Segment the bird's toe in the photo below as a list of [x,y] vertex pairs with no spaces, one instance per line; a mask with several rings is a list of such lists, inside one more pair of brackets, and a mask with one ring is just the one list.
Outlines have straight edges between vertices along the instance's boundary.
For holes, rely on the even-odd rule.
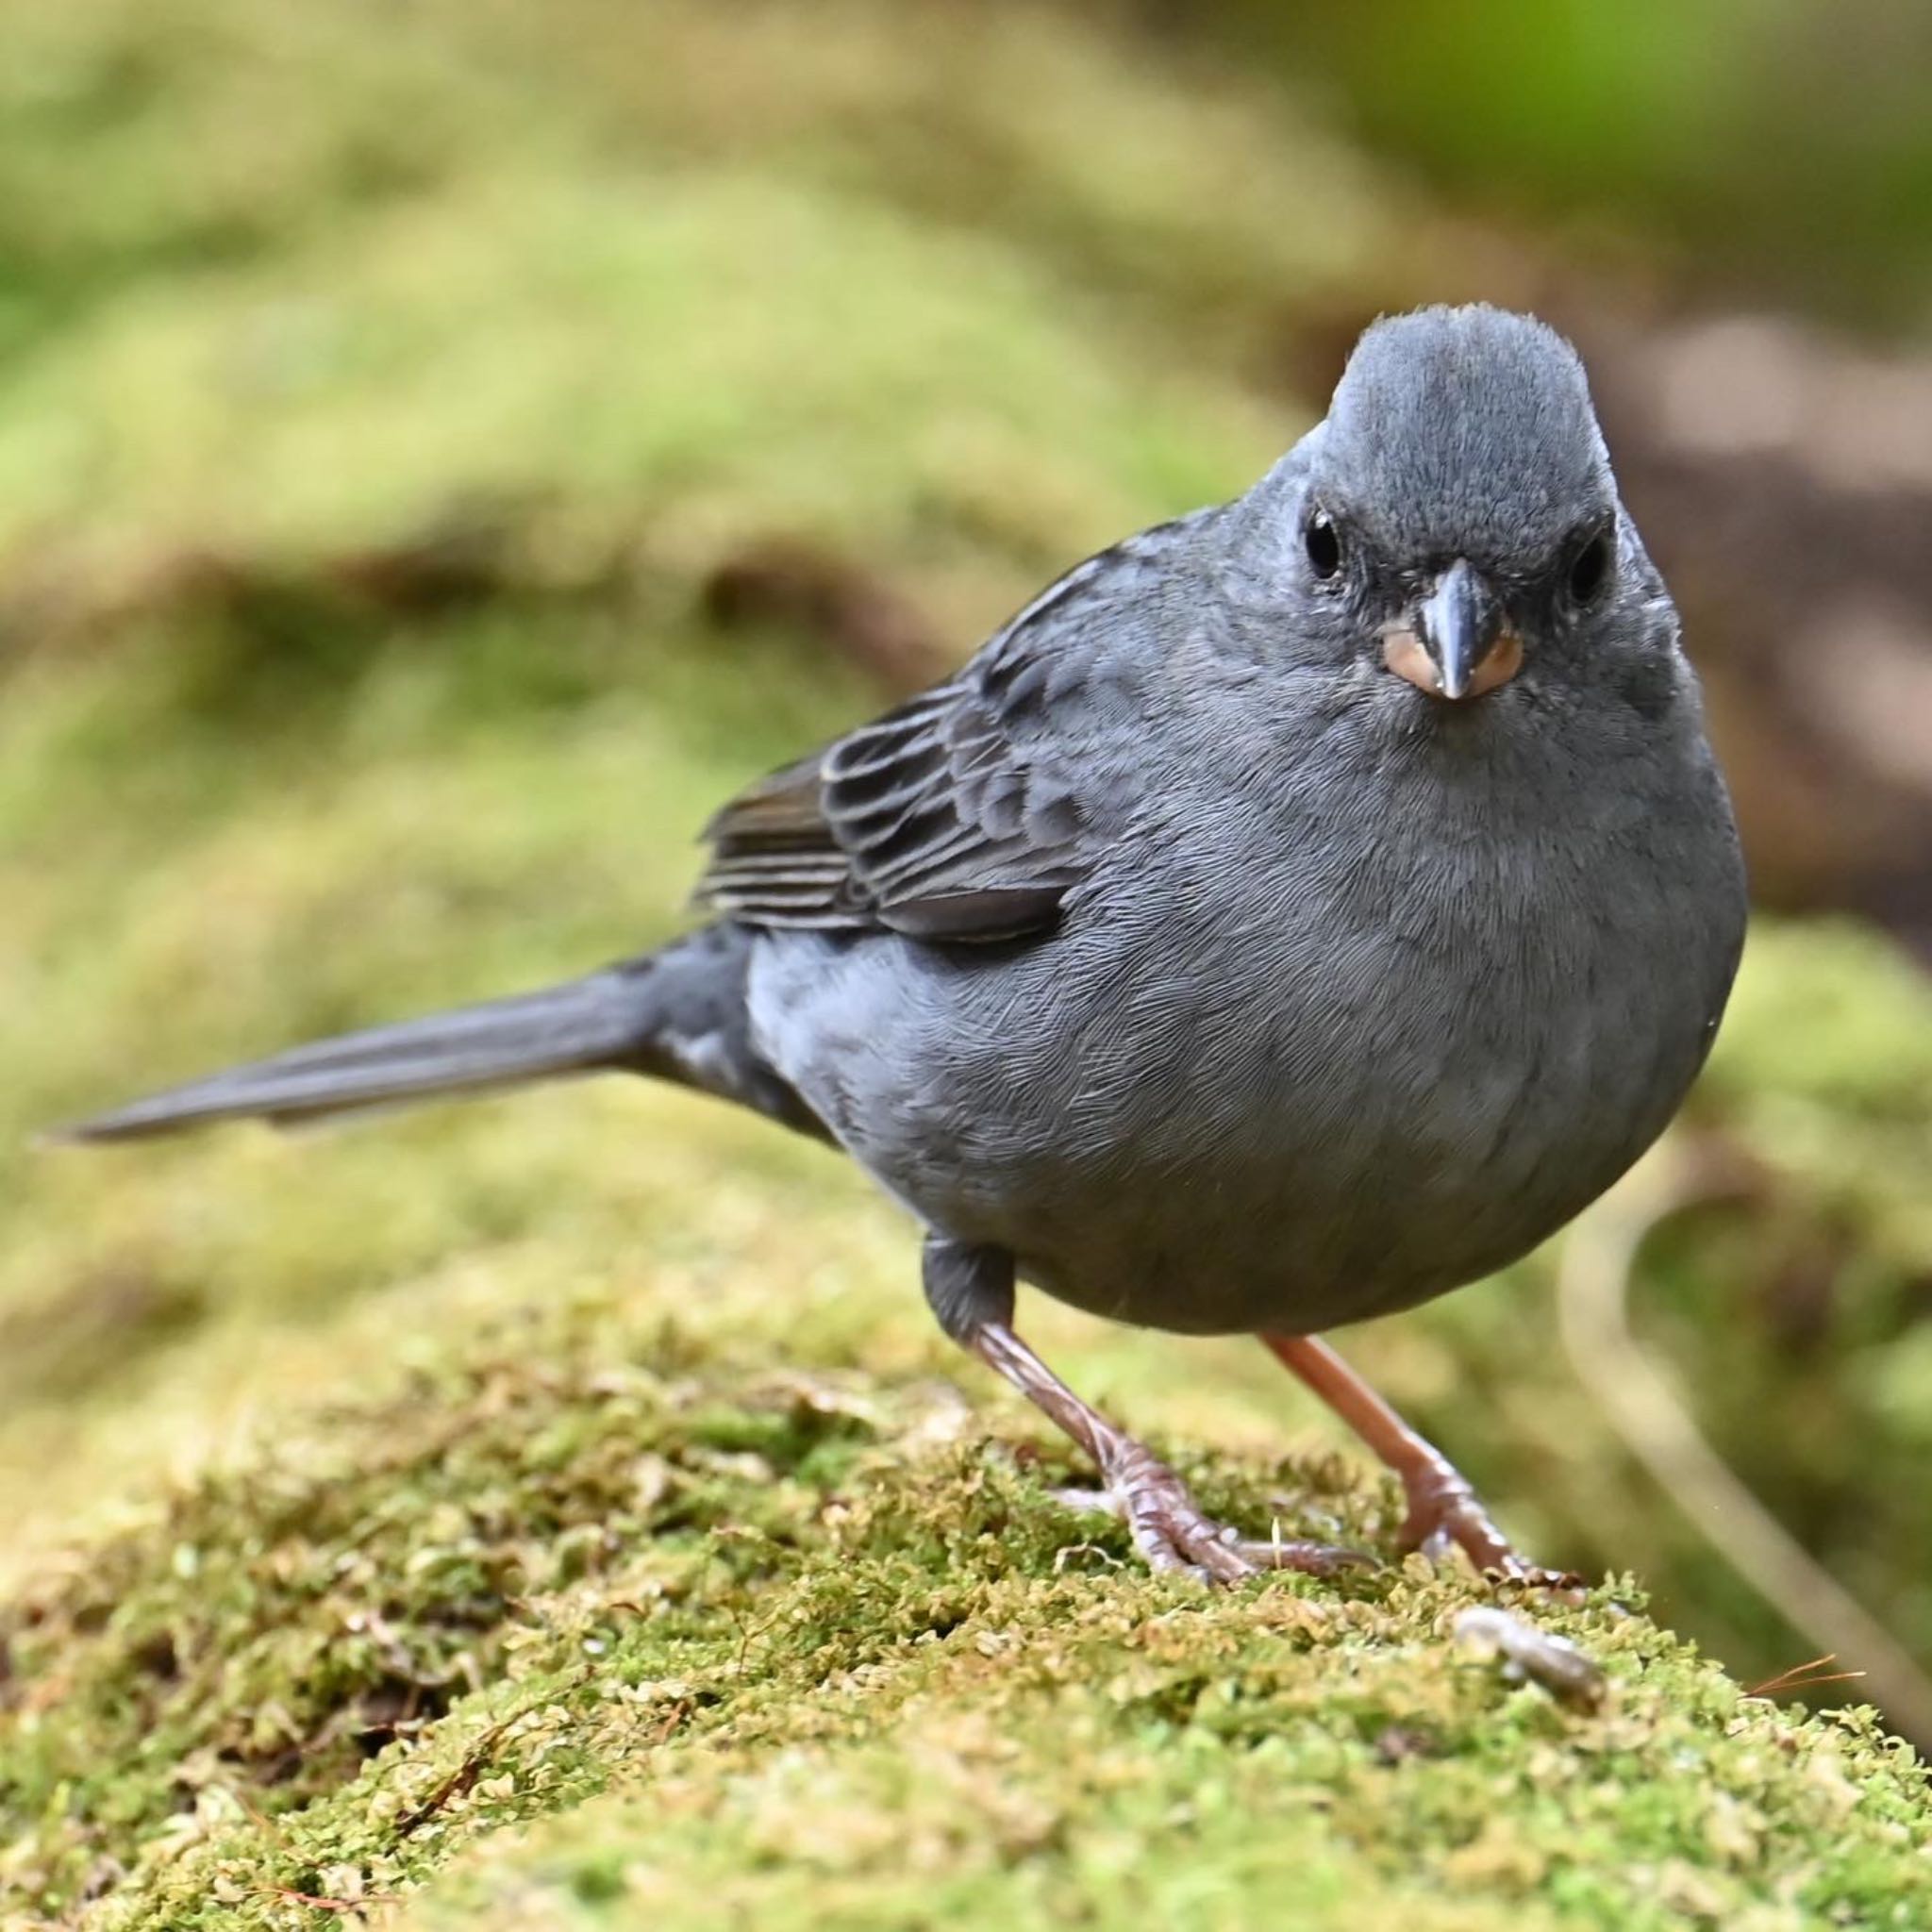
[[1433,1565],[1447,1565],[1458,1549],[1482,1574],[1524,1588],[1574,1594],[1588,1587],[1585,1579],[1575,1574],[1550,1570],[1523,1557],[1502,1533],[1465,1480],[1458,1478],[1418,1484],[1409,1491],[1407,1514],[1395,1541],[1401,1552],[1421,1552]]

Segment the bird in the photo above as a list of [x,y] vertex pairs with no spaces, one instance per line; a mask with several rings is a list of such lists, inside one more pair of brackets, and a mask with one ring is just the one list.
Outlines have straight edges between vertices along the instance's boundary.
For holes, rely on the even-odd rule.
[[924,1293],[943,1332],[1023,1393],[1086,1454],[1145,1563],[1225,1584],[1273,1567],[1331,1574],[1361,1555],[1314,1540],[1249,1539],[1206,1513],[1174,1470],[1058,1376],[1015,1326],[1017,1283],[1119,1323],[1175,1335],[1256,1335],[1395,1473],[1406,1501],[1395,1546],[1509,1578],[1540,1579],[1447,1457],[1399,1417],[1324,1339],[1325,1330],[1413,1307],[1523,1257],[1605,1191],[1666,1128],[1709,1051],[1741,953],[1747,892],[1738,837],[1674,605],[1622,499],[1576,352],[1539,319],[1475,304],[1378,318],[1355,345],[1324,418],[1242,495],[1137,533],[1068,569],[941,682],[742,791],[710,821],[697,926],[657,950],[556,986],[303,1046],[79,1121],[66,1138],[107,1143],[249,1115],[275,1123],[593,1072],[652,1076],[726,1100],[844,1151],[918,1222]]

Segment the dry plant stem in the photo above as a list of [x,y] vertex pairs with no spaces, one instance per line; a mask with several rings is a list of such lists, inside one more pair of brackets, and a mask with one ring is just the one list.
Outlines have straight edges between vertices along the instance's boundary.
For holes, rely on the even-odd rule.
[[1537,1683],[1566,1707],[1591,1714],[1602,1708],[1608,1694],[1607,1680],[1597,1663],[1569,1640],[1542,1630],[1510,1611],[1489,1606],[1468,1608],[1456,1619],[1455,1633],[1459,1641],[1502,1657],[1511,1671]]
[[1095,1461],[1108,1492],[1125,1518],[1137,1548],[1154,1570],[1191,1570],[1215,1582],[1232,1582],[1269,1568],[1294,1569],[1326,1576],[1363,1560],[1358,1554],[1322,1544],[1294,1541],[1248,1542],[1201,1510],[1179,1478],[1147,1449],[1085,1403],[1004,1323],[981,1323],[972,1331],[968,1345],[977,1357],[1032,1402]]
[[1478,1502],[1470,1484],[1439,1450],[1414,1430],[1329,1345],[1317,1338],[1264,1335],[1260,1338],[1277,1357],[1329,1407],[1402,1481],[1408,1511],[1398,1536],[1399,1547],[1437,1556],[1452,1544],[1461,1549],[1477,1569],[1530,1583],[1560,1580],[1538,1570],[1515,1552]]
[[1558,1306],[1564,1344],[1577,1376],[1589,1387],[1617,1432],[1682,1511],[1787,1620],[1831,1654],[1861,1669],[1874,1701],[1922,1748],[1932,1746],[1932,1683],[1887,1629],[1792,1538],[1706,1441],[1687,1410],[1637,1343],[1628,1324],[1627,1296],[1636,1256],[1645,1239],[1667,1215],[1714,1193],[1685,1170],[1653,1169],[1583,1221],[1564,1242],[1558,1276]]

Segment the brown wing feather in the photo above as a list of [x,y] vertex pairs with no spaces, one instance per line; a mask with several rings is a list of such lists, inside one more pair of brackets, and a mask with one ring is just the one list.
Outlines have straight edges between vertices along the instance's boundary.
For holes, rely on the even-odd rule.
[[1039,933],[1056,924],[1065,893],[1086,874],[1088,816],[1056,725],[1057,706],[1075,708],[1093,665],[1093,640],[1079,633],[1089,599],[1131,598],[1145,586],[1146,572],[1166,569],[1174,542],[1210,511],[1145,532],[1081,563],[1043,591],[954,677],[748,789],[724,808],[706,831],[713,852],[697,897],[721,912],[754,924],[851,931],[886,927],[928,940],[995,941]]
[[1004,743],[984,701],[957,682],[938,689],[756,785],[725,807],[707,831],[714,851],[698,895],[718,911],[759,924],[850,931],[885,925],[921,938],[991,941],[1041,930],[1055,923],[1061,895],[1079,874],[1072,845],[1079,820],[1070,787],[1046,784]]

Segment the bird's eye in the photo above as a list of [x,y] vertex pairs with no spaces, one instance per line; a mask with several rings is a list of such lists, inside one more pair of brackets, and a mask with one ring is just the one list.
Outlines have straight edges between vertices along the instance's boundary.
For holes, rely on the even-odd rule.
[[1608,579],[1611,558],[1610,539],[1607,531],[1598,531],[1587,539],[1574,552],[1570,562],[1567,576],[1567,589],[1572,599],[1580,607],[1593,602]]
[[1333,578],[1341,568],[1342,554],[1341,538],[1332,519],[1326,512],[1317,509],[1309,516],[1305,531],[1305,542],[1310,566],[1317,578],[1324,580]]

